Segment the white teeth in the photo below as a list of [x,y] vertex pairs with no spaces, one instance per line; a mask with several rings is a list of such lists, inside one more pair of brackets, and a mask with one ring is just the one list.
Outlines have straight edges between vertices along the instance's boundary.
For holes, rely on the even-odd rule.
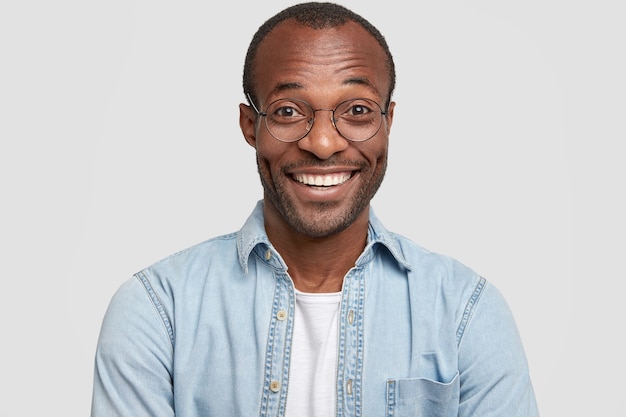
[[306,185],[323,186],[329,186],[338,185],[343,183],[350,179],[350,173],[335,173],[337,174],[321,175],[314,175],[298,174],[294,176],[295,180],[301,183]]

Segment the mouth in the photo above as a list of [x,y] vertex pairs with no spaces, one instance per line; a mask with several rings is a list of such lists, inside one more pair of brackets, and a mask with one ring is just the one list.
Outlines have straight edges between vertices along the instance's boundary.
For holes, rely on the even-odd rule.
[[302,173],[294,174],[293,177],[294,180],[304,185],[310,186],[321,187],[330,187],[340,185],[348,181],[352,176],[352,172],[338,172],[340,173],[322,174],[312,174]]

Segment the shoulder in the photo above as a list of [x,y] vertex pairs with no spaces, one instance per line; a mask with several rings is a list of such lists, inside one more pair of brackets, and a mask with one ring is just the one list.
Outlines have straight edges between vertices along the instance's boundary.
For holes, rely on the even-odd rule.
[[203,272],[222,265],[228,265],[229,269],[238,266],[237,243],[237,233],[232,233],[225,235],[215,237],[182,250],[171,255],[151,265],[136,273],[135,276],[141,278],[143,277],[152,281],[160,281],[172,285],[181,284],[185,281],[195,279],[199,276],[206,276]]
[[[475,285],[481,281],[481,277],[473,270],[455,258],[447,255],[431,251],[402,234],[391,231],[385,227],[378,217],[371,211],[370,216],[370,237],[373,243],[378,245],[377,253],[386,253],[391,256],[385,258],[396,265],[401,269],[405,270],[409,280],[414,280],[426,284],[449,287]],[[381,252],[380,247],[387,249]]]
[[[489,281],[473,269],[457,259],[451,256],[431,251],[401,235],[391,233],[396,244],[394,258],[405,269],[401,275],[405,277],[411,299],[420,305],[429,306],[442,312],[445,310],[458,323],[468,320],[478,305],[484,303],[486,298],[498,297],[495,288],[488,289],[492,286]],[[496,300],[486,301],[490,304]]]
[[397,245],[399,255],[395,258],[402,261],[407,269],[410,279],[416,279],[436,282],[441,285],[453,286],[456,285],[476,285],[481,279],[480,275],[470,267],[451,256],[431,251],[418,244],[406,237],[396,233],[390,233]]
[[138,321],[136,328],[146,327],[146,322],[161,323],[152,325],[164,329],[173,343],[174,329],[174,313],[177,298],[184,297],[188,306],[199,305],[209,279],[231,278],[237,269],[241,270],[237,255],[236,232],[210,239],[173,254],[141,270],[121,285],[113,296],[105,316],[105,323],[112,323],[111,327],[118,327],[120,323],[127,323],[123,326],[130,327],[129,321]]
[[148,300],[155,304],[164,303],[166,304],[174,298],[176,294],[183,292],[193,292],[202,288],[208,276],[221,276],[210,272],[215,269],[220,270],[228,269],[230,273],[240,267],[237,254],[236,233],[233,233],[212,238],[175,253],[137,272],[119,288],[113,298],[113,304],[122,302],[131,308],[136,308],[138,299]]

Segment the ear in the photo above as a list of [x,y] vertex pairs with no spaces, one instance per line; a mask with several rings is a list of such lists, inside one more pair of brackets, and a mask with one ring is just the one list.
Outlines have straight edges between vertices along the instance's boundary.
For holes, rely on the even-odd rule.
[[240,111],[239,122],[241,130],[246,141],[249,144],[256,149],[256,113],[252,107],[243,103],[242,102],[239,106]]
[[395,105],[396,104],[395,102],[391,102],[389,106],[388,111],[386,116],[387,120],[387,134],[389,134],[393,120]]

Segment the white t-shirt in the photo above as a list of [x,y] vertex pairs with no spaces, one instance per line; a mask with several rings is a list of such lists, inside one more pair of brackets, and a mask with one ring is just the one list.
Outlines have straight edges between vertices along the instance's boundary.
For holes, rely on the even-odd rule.
[[335,407],[338,318],[341,298],[341,293],[304,293],[296,290],[296,302],[289,379],[286,408],[286,417],[335,417]]

